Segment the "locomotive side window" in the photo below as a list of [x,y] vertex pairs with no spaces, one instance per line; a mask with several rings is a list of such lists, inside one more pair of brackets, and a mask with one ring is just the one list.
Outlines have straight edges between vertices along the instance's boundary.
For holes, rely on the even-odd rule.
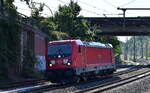
[[71,44],[60,44],[58,45],[49,45],[48,48],[48,57],[53,58],[57,58],[60,57],[58,58],[62,57],[60,58],[71,56],[72,51],[71,48],[72,48]]
[[78,47],[78,51],[80,54],[81,50],[81,46]]

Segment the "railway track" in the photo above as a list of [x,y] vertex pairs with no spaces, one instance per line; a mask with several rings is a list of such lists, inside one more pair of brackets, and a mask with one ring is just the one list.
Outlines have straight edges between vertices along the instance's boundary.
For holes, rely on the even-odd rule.
[[43,78],[40,79],[31,79],[23,81],[14,82],[5,84],[6,85],[1,85],[0,88],[1,89],[3,90],[8,89],[20,87],[26,86],[29,85],[27,86],[36,84],[46,82],[47,80]]
[[116,72],[118,73],[114,73],[114,76],[116,76],[128,73],[139,70],[140,69],[147,67],[147,65],[143,66],[134,66],[131,68],[127,70]]
[[[26,87],[18,89],[11,91],[9,92],[39,92],[52,91],[56,89],[61,89],[66,88],[71,86],[75,86],[84,84],[88,83],[87,84],[91,82],[95,82],[101,79],[102,80],[103,79],[110,78],[108,77],[102,77],[104,78],[93,79],[95,80],[90,80],[86,82],[76,83],[67,84],[63,85],[57,84],[48,84],[38,85]],[[119,73],[114,73],[114,76],[118,76],[124,74],[136,71],[142,68],[136,67],[123,71],[117,72]],[[80,92],[79,90],[78,92]]]
[[125,84],[127,84],[137,80],[141,79],[150,75],[150,70],[147,70],[147,71],[131,76],[130,76],[126,78],[121,79],[110,82],[105,83],[94,87],[87,88],[83,90],[76,91],[73,93],[98,93],[113,89],[114,88],[121,86]]
[[[108,77],[104,77],[92,80],[86,81],[88,82],[74,83],[70,84],[60,85],[53,87],[49,87],[43,88],[45,87],[37,89],[28,91],[29,92],[41,92],[39,93],[47,91],[52,91],[56,89],[63,89],[71,86],[75,86],[84,84],[98,81],[99,80],[101,80],[109,78],[109,75]],[[130,69],[129,70],[121,71],[117,73],[114,74],[114,76],[122,75],[123,74],[133,72],[138,70],[142,68],[139,67],[135,67]]]
[[[43,78],[41,79],[31,79],[23,81],[21,81],[10,83],[3,85],[0,86],[0,89],[8,89],[13,88],[22,87],[28,85],[32,85],[40,83],[47,82],[47,80]],[[115,75],[119,75],[125,73],[132,72],[130,71],[135,71],[139,69],[141,68],[139,68],[135,67],[137,68],[132,68],[129,70],[121,71],[113,74]]]
[[32,92],[30,93],[34,92],[32,93],[38,92],[42,90],[43,92],[45,90],[46,92],[46,89],[52,90],[57,88],[62,85],[56,84],[44,84],[42,85],[38,85],[26,87],[9,90],[3,92],[6,93],[4,92],[9,93],[27,93],[30,92],[28,93]]

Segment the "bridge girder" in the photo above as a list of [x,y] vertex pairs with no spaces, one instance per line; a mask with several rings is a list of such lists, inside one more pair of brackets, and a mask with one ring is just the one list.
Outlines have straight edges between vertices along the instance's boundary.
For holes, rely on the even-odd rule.
[[123,29],[123,17],[113,17],[109,18],[99,17],[85,17],[87,18],[83,18],[85,19],[89,21],[90,21],[91,29],[95,27],[98,29],[100,29],[102,32],[96,34],[100,35],[104,35],[119,36],[143,36],[141,35],[146,36],[150,36],[150,17],[127,17],[125,20],[125,29]]

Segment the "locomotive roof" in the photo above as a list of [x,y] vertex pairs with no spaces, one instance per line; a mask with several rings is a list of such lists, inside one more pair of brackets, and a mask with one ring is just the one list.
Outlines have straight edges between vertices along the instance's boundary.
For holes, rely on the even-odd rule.
[[94,47],[98,47],[109,48],[113,48],[113,46],[112,45],[108,43],[109,44],[105,44],[98,42],[89,42],[78,40],[61,40],[57,41],[48,42],[50,43],[54,42],[52,43],[57,42],[76,42],[77,45],[82,45]]
[[108,43],[109,44],[105,44],[98,42],[87,42],[83,41],[83,44],[87,46],[96,47],[111,48],[113,48],[113,46],[112,45]]
[[83,44],[81,40],[60,40],[56,41],[52,41],[48,43],[52,43],[63,42],[75,42],[79,45],[83,45]]

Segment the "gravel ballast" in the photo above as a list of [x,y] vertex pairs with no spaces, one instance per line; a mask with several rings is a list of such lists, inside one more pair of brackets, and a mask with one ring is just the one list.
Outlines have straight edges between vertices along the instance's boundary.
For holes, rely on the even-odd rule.
[[[75,91],[84,89],[90,87],[99,85],[104,83],[105,82],[109,82],[114,80],[118,78],[117,77],[113,77],[113,78],[106,79],[95,82],[87,83],[88,84],[83,84],[75,86],[68,87],[63,89],[57,89],[52,91],[48,91],[45,93],[66,93],[75,92]],[[116,88],[112,90],[105,92],[108,93],[129,93],[127,89],[128,89],[128,88],[122,86],[120,87],[122,88]],[[135,75],[135,73],[140,73],[146,70],[146,67],[145,70],[141,70],[143,69],[136,71],[126,74],[120,75],[119,78],[122,78],[130,76]],[[142,93],[140,92],[136,92],[139,91],[138,89],[140,89],[140,85],[139,88],[137,85],[133,85],[132,89],[130,93]],[[150,76],[149,78],[149,83],[148,80],[144,83],[140,83],[142,84],[142,89],[149,89],[143,85],[146,85],[150,83]],[[130,87],[129,85],[130,85],[130,84],[126,86],[130,88],[129,89],[130,91],[132,84]],[[138,88],[137,90],[136,88],[137,86]],[[135,89],[136,91],[133,90]],[[148,71],[148,68],[147,69]]]
[[128,84],[115,88],[114,89],[103,92],[104,93],[150,93],[150,76],[148,77],[146,77],[142,79],[138,80],[134,82],[132,82]]

